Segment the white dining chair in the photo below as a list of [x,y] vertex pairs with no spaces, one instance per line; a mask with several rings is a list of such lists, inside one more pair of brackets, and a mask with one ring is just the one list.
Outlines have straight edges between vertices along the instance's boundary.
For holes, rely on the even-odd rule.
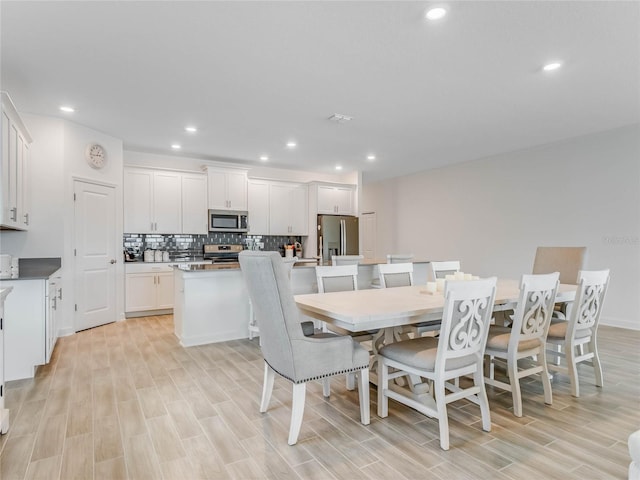
[[460,261],[437,261],[435,262],[429,262],[429,277],[430,281],[436,281],[436,279],[444,278],[448,275],[453,274],[460,271]]
[[[409,254],[398,253],[396,254],[386,254],[386,264],[413,263],[414,254]],[[374,272],[372,276],[371,287],[374,288],[381,288],[380,281],[379,266],[380,264],[374,266]]]
[[579,398],[579,378],[577,369],[578,363],[587,362],[594,368],[595,378],[595,386],[603,387],[603,373],[597,349],[597,330],[604,300],[610,279],[608,270],[600,271],[581,271],[578,275],[579,281],[574,302],[570,309],[568,321],[553,323],[549,328],[547,339],[547,345],[556,348],[547,350],[547,355],[551,358],[565,359],[565,365],[559,365],[552,362],[548,365],[549,370],[568,374],[570,380],[572,395]]
[[[329,266],[316,266],[316,276],[318,289],[318,293],[329,293],[333,292],[358,290],[358,264],[349,264],[351,265]],[[361,343],[371,341],[377,330],[352,332],[346,330],[331,324],[323,323],[323,331],[352,337],[356,342]],[[355,387],[355,382],[353,376],[347,375],[346,388],[352,391]],[[368,348],[369,352],[372,349]]]
[[413,286],[413,263],[388,263],[378,265],[379,281],[381,288],[390,288],[404,286]]
[[363,255],[333,255],[331,258],[331,262],[332,266],[355,265],[359,264],[363,261],[364,257]]
[[[484,280],[448,282],[444,291],[445,300],[442,323],[439,337],[422,337],[389,344],[380,349],[378,356],[378,415],[383,418],[388,417],[388,398],[393,399],[410,407],[427,416],[438,419],[440,436],[440,445],[443,450],[449,450],[449,433],[447,404],[465,398],[480,406],[483,431],[491,431],[490,411],[483,376],[483,356],[496,290],[496,277]],[[417,401],[409,394],[405,395],[390,388],[389,381],[408,374],[423,377],[433,382],[433,397],[426,395],[424,403]],[[466,375],[473,376],[473,385],[462,389],[450,381]]]
[[293,393],[288,443],[293,446],[297,441],[303,417],[306,392],[306,385],[309,381],[320,380],[325,384],[330,377],[341,374],[356,374],[359,379],[359,398],[361,423],[367,426],[370,422],[369,403],[369,353],[349,337],[335,335],[305,336],[300,326],[301,319],[282,260],[277,252],[259,252],[246,250],[238,255],[244,281],[260,322],[262,343],[260,348],[264,358],[264,376],[260,412],[266,412],[271,398],[276,373],[293,383]]
[[[539,374],[544,392],[545,404],[552,404],[552,393],[545,353],[547,332],[549,328],[559,282],[559,273],[539,275],[522,275],[519,297],[511,327],[492,325],[489,330],[485,354],[488,372],[485,383],[512,393],[514,416],[522,417],[522,401],[520,383],[521,378]],[[495,378],[495,359],[502,359],[506,361],[508,383]],[[534,365],[524,366],[524,362],[517,363],[525,358],[536,361]]]

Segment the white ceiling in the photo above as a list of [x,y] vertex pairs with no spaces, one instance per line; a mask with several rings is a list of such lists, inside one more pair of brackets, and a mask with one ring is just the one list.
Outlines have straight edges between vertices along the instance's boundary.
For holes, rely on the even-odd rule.
[[[122,139],[125,149],[175,155],[170,143],[182,143],[180,155],[259,164],[258,156],[266,152],[271,166],[333,172],[336,164],[344,165],[344,171],[362,170],[365,183],[640,122],[640,3],[636,1],[503,1],[447,2],[448,16],[434,24],[423,19],[430,2],[380,1],[258,1],[29,2],[1,0],[1,88],[8,91],[21,112],[62,117]],[[560,58],[565,67],[551,74],[540,71],[542,64]],[[335,112],[355,117],[347,124],[335,124],[326,119]],[[57,111],[60,104],[72,104],[78,111],[70,115]],[[188,123],[200,128],[196,136],[183,132]],[[290,138],[299,142],[295,151],[284,148]],[[378,157],[373,163],[365,159],[370,152]]]

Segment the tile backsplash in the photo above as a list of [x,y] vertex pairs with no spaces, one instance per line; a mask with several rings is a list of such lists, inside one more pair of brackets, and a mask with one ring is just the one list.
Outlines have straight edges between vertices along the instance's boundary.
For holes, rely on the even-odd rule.
[[203,244],[238,244],[247,245],[247,240],[252,240],[264,243],[263,250],[278,251],[283,255],[283,245],[295,242],[302,242],[301,237],[289,236],[252,236],[240,233],[211,232],[207,235],[175,234],[136,234],[124,233],[123,238],[123,248],[137,256],[147,249],[168,251],[173,256],[181,255],[188,256],[198,256],[203,254]]

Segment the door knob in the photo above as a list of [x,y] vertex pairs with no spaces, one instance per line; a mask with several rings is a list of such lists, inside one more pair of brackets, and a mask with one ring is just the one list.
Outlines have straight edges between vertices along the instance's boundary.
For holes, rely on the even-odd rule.
[[111,264],[115,264],[116,262],[116,260],[115,259],[111,259],[110,262]]

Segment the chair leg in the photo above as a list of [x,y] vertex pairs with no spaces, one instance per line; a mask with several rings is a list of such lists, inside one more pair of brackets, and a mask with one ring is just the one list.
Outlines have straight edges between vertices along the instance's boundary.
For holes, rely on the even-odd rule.
[[579,397],[579,381],[577,369],[577,365],[575,359],[575,347],[572,345],[565,345],[565,357],[567,364],[567,368],[570,379],[572,394],[575,397]]
[[289,433],[288,444],[292,445],[296,444],[301,426],[304,410],[306,390],[306,383],[301,383],[299,384],[293,384],[293,395],[292,408],[291,421]]
[[547,360],[545,348],[544,343],[538,356],[538,365],[542,367],[542,372],[540,373],[542,380],[543,387],[545,400],[545,404],[552,405],[552,390],[549,373],[547,365]]
[[260,407],[260,412],[262,413],[266,412],[269,404],[273,389],[275,374],[275,372],[271,369],[267,363],[265,363],[262,397]]
[[596,341],[595,336],[594,336],[589,344],[590,351],[593,353],[593,357],[592,362],[595,372],[595,385],[599,387],[603,387],[603,373],[598,353]]
[[[559,366],[561,362],[561,357],[558,353],[558,355],[555,355],[555,362],[554,362],[556,366]],[[561,344],[556,344],[556,351],[561,354],[562,348]]]
[[326,377],[322,379],[323,391],[323,396],[327,398],[330,397],[330,377]]
[[480,406],[483,430],[489,432],[491,428],[490,409],[483,376],[482,365],[480,365],[474,374],[474,382],[476,387],[477,385],[480,389],[480,392],[477,394],[479,406]]
[[370,412],[369,389],[369,368],[360,370],[358,375],[359,381],[359,387],[358,389],[360,406],[361,422],[364,425],[370,425]]
[[351,373],[347,373],[346,376],[346,389],[351,391],[355,389],[355,383],[356,385],[355,378],[355,374]]
[[522,402],[520,386],[518,375],[518,370],[517,359],[509,359],[508,362],[507,368],[509,375],[509,382],[511,386],[514,414],[517,417],[522,417]]
[[449,434],[447,408],[445,398],[445,390],[444,381],[438,378],[435,382],[435,398],[439,425],[440,441],[441,448],[444,450],[449,450]]
[[384,418],[388,416],[388,398],[385,394],[385,390],[389,389],[388,367],[384,361],[379,356],[380,360],[378,362],[378,381],[377,390],[378,406],[377,408],[379,417]]

